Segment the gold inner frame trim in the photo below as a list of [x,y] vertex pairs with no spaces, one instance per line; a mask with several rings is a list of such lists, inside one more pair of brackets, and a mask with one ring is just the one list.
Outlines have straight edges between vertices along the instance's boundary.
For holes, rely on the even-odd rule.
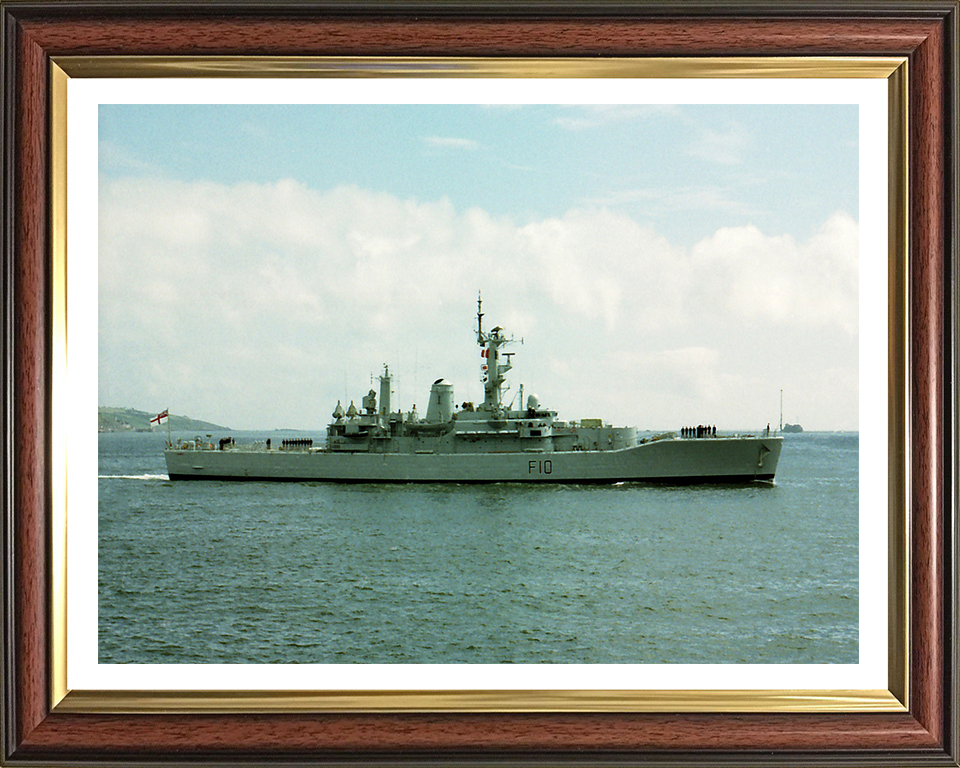
[[854,712],[903,712],[906,708],[887,690],[792,691],[718,690],[506,690],[332,691],[314,692],[266,691],[206,692],[188,691],[72,691],[56,708],[57,713],[193,713],[298,712],[323,713],[346,712],[394,713],[405,712],[518,712],[537,713],[574,712],[659,712],[682,713],[707,712],[732,713],[785,712],[795,713],[835,711]]
[[910,550],[910,515],[907,501],[909,488],[908,456],[906,436],[910,433],[908,401],[908,380],[906,376],[909,351],[908,306],[909,245],[908,190],[909,173],[908,152],[908,118],[909,72],[906,63],[888,77],[888,302],[889,322],[888,349],[888,601],[888,684],[891,692],[909,709],[908,663],[910,648],[909,618]]
[[67,210],[67,75],[58,66],[51,66],[51,80],[50,118],[51,166],[48,188],[50,197],[49,204],[52,277],[51,281],[52,303],[52,344],[51,375],[53,380],[51,410],[51,512],[50,537],[51,579],[50,583],[51,669],[52,702],[56,702],[66,696],[67,580],[66,568],[67,552],[67,420],[70,408],[66,397],[67,355],[67,269],[66,258]]
[[[907,508],[907,364],[908,168],[907,136],[908,66],[904,57],[749,57],[678,59],[637,58],[579,59],[308,57],[201,57],[84,56],[52,58],[50,78],[50,206],[52,305],[52,479],[50,620],[51,707],[57,712],[139,713],[346,712],[692,712],[747,713],[907,712],[909,629],[909,522]],[[66,389],[67,351],[67,89],[71,78],[128,78],[411,77],[430,78],[868,78],[888,80],[889,319],[888,378],[889,387],[888,690],[596,690],[238,691],[70,690],[67,683],[67,510],[66,414],[70,413]]]
[[553,58],[399,57],[251,57],[238,56],[204,57],[154,56],[64,56],[53,59],[70,77],[151,78],[218,78],[327,77],[350,78],[384,77],[487,78],[877,78],[886,78],[906,63],[904,57],[770,57],[636,58]]

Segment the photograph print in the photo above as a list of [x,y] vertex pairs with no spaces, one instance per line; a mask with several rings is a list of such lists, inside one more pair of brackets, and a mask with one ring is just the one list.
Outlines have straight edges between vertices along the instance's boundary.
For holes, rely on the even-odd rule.
[[107,664],[857,664],[860,650],[859,432],[860,404],[859,111],[852,104],[489,104],[101,104],[98,116],[98,660]]

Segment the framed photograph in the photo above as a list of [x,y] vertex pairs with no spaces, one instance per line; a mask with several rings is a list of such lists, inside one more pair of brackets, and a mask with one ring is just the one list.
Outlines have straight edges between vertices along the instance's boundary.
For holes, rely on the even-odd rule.
[[[3,3],[5,307],[4,763],[542,763],[958,764],[956,644],[956,4],[710,6],[475,6]],[[608,464],[630,450],[665,456],[636,477]],[[474,462],[451,461],[458,439]],[[752,450],[743,472],[730,456]],[[364,452],[377,464],[350,470]]]

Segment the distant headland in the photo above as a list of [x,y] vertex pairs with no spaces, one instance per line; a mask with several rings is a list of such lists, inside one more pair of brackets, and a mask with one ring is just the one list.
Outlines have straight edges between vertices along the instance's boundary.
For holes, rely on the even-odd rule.
[[[98,432],[102,433],[117,432],[137,432],[166,431],[166,426],[151,428],[150,421],[156,414],[128,408],[98,406]],[[212,430],[229,431],[229,428],[184,416],[169,414],[169,427],[171,431],[207,431]]]
[[788,424],[783,425],[783,433],[801,433],[804,431],[801,425],[797,424]]

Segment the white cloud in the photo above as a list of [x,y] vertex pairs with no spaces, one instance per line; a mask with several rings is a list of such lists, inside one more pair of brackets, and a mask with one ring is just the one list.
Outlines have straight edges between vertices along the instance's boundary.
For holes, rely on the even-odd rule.
[[742,160],[744,153],[751,147],[752,141],[750,133],[741,125],[731,125],[723,129],[702,128],[698,131],[698,135],[686,152],[690,155],[709,162],[725,165],[732,165],[739,164]]
[[427,137],[423,137],[423,141],[431,147],[446,149],[454,149],[474,151],[480,148],[479,142],[471,139],[459,137],[450,137],[431,136]]
[[594,205],[609,206],[632,206],[643,214],[652,213],[657,214],[674,213],[682,211],[700,212],[706,210],[713,210],[731,214],[750,215],[759,215],[759,212],[734,197],[732,190],[715,186],[690,186],[659,189],[655,188],[641,188],[614,190],[600,197],[584,201]]
[[98,141],[98,161],[101,168],[111,169],[126,173],[134,172],[146,174],[152,174],[157,173],[159,169],[154,165],[141,159],[127,148],[109,141]]
[[[337,399],[358,399],[385,361],[398,375],[396,395],[405,408],[423,399],[431,381],[443,375],[453,383],[459,401],[480,396],[474,331],[476,290],[483,290],[487,325],[500,324],[521,339],[514,377],[567,417],[593,416],[658,428],[690,421],[756,425],[776,417],[759,393],[775,392],[785,381],[816,381],[816,372],[830,370],[835,390],[822,389],[817,415],[830,428],[855,425],[858,249],[857,222],[838,212],[806,243],[749,227],[723,229],[687,251],[624,214],[608,209],[572,210],[559,217],[518,224],[480,209],[457,210],[447,199],[421,202],[349,186],[319,192],[291,179],[269,184],[186,183],[159,179],[103,180],[100,192],[99,305],[101,401],[113,404],[171,409],[237,427],[323,426]],[[710,407],[724,418],[700,412]]]
[[846,213],[836,213],[827,221],[816,235],[805,243],[798,243],[788,236],[767,237],[755,227],[724,228],[693,247],[691,267],[701,276],[691,296],[701,308],[720,315],[780,324],[831,325],[851,336],[858,333],[859,244],[858,225]]
[[240,133],[252,138],[263,140],[269,138],[269,132],[264,124],[248,121],[243,123],[239,127]]

